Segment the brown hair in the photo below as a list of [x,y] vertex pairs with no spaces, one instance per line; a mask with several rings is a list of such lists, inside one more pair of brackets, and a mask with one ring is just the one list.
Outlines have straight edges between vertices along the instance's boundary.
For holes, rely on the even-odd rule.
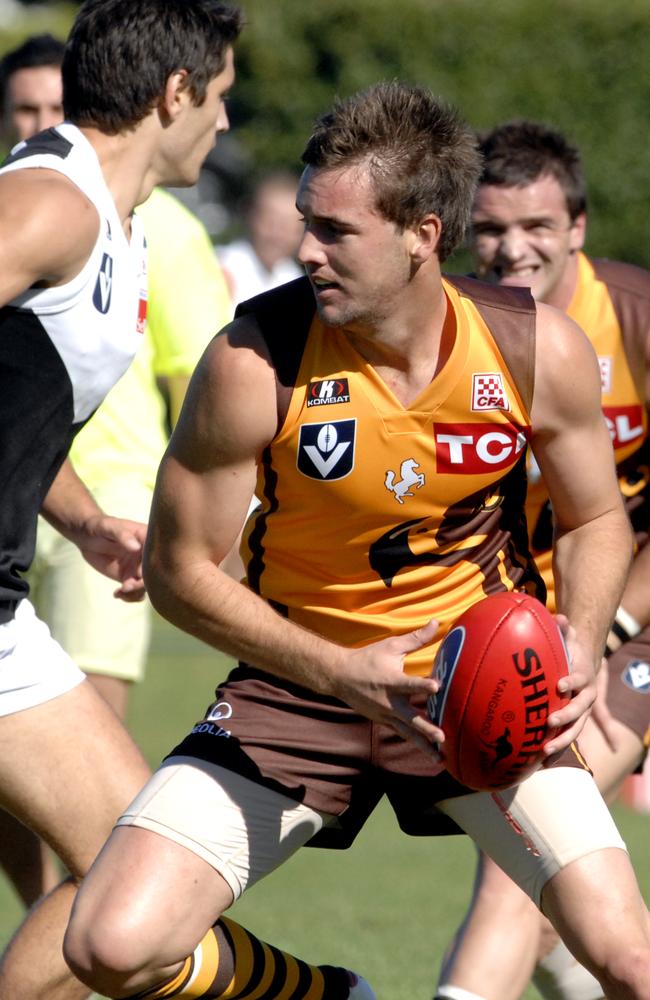
[[367,162],[376,192],[376,206],[383,216],[403,229],[414,225],[428,213],[433,213],[441,219],[442,231],[438,252],[441,261],[445,260],[462,240],[468,223],[473,198],[481,167],[475,136],[456,111],[423,88],[394,81],[379,83],[356,95],[336,102],[333,108],[318,120],[302,155],[303,164],[317,168],[334,169]]

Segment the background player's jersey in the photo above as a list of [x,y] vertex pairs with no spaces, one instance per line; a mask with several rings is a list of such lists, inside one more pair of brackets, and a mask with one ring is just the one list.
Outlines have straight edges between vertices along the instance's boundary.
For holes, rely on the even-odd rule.
[[[579,254],[577,286],[567,313],[585,331],[597,354],[601,373],[602,408],[611,436],[621,489],[638,535],[648,534],[647,488],[650,480],[645,378],[646,366],[646,342],[650,333],[650,273],[634,266],[613,262],[593,260]],[[529,486],[526,510],[531,539],[531,548],[548,590],[547,605],[555,610],[552,568],[552,515],[546,487],[533,460],[529,460]]]
[[15,147],[2,168],[3,172],[43,167],[67,175],[95,206],[99,215],[97,241],[82,271],[68,283],[55,287],[30,289],[0,310],[0,454],[2,458],[2,504],[0,508],[0,622],[11,620],[17,601],[27,593],[27,585],[19,574],[28,568],[33,556],[37,515],[43,500],[64,459],[74,433],[94,411],[108,391],[126,369],[142,339],[146,308],[146,257],[141,225],[135,219],[129,243],[93,147],[76,127],[66,124],[50,129]]
[[[296,622],[344,645],[356,646],[419,627],[433,617],[440,620],[440,636],[460,613],[487,593],[536,584],[529,561],[523,516],[526,444],[530,434],[529,410],[475,302],[445,281],[452,350],[442,369],[413,403],[405,408],[339,329],[326,327],[311,313],[306,319],[309,330],[283,425],[261,461],[256,492],[262,503],[260,512],[250,520],[242,548],[250,586]],[[408,672],[430,673],[432,647],[408,658]],[[275,332],[280,343],[284,333],[280,321]],[[528,325],[533,348],[534,325]]]

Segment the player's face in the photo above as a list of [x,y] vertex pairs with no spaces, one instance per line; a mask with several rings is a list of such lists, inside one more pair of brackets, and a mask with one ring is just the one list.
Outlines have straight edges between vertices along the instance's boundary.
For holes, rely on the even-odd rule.
[[218,134],[228,132],[229,124],[225,101],[225,97],[235,81],[233,50],[229,48],[226,54],[224,69],[208,83],[205,99],[201,105],[194,105],[188,97],[185,116],[181,127],[182,131],[177,135],[173,157],[173,164],[169,163],[163,182],[168,184],[191,185],[197,182],[201,167],[208,154],[215,145]]
[[481,185],[477,192],[472,213],[471,246],[478,277],[500,284],[529,287],[535,299],[566,310],[571,299],[576,278],[576,251],[583,246],[585,231],[585,215],[571,221],[562,187],[553,176],[543,175],[531,183],[517,186]]
[[304,233],[297,257],[305,267],[313,288],[320,318],[329,325],[371,331],[391,315],[400,294],[408,285],[411,272],[407,235],[399,231],[395,224],[382,216],[375,207],[374,189],[366,167],[356,166],[338,170],[326,170],[309,167],[304,171],[298,190],[297,207],[304,220]]
[[62,83],[60,67],[55,66],[39,66],[20,69],[10,76],[7,87],[8,123],[14,141],[24,140],[45,129],[63,121]]

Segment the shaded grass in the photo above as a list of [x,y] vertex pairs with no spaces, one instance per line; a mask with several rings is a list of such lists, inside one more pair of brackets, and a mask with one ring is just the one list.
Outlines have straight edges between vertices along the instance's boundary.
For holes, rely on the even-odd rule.
[[[464,911],[472,883],[475,850],[464,836],[422,840],[401,835],[389,807],[381,804],[349,851],[304,850],[248,893],[230,913],[263,938],[310,961],[346,965],[365,974],[383,1000],[430,1000],[441,955]],[[133,694],[130,727],[154,767],[202,714],[218,682],[226,675],[230,661],[158,620],[155,628],[147,679]],[[644,893],[650,900],[650,868],[647,851],[649,820],[618,805],[615,814],[635,862]],[[20,918],[21,908],[11,888],[0,877],[0,941],[4,944]],[[530,986],[524,1000],[536,1000],[538,993]]]

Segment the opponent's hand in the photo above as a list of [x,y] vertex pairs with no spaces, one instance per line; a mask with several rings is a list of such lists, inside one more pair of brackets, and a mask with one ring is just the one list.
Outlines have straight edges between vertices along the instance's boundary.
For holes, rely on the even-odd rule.
[[549,757],[566,749],[578,736],[583,727],[595,701],[597,692],[596,671],[592,660],[577,638],[576,633],[564,615],[557,615],[557,621],[565,641],[571,664],[571,672],[558,682],[558,691],[570,693],[571,700],[561,709],[551,714],[548,720],[549,729],[566,727],[549,741],[544,748],[545,755]]
[[423,627],[400,636],[392,637],[351,651],[346,661],[345,675],[340,678],[337,685],[336,696],[361,714],[392,729],[405,739],[412,739],[428,754],[438,756],[432,744],[444,742],[444,732],[430,722],[424,714],[412,705],[411,700],[414,696],[422,699],[436,693],[440,684],[432,678],[407,675],[403,672],[404,656],[432,643],[439,625],[433,620]]
[[142,523],[98,514],[88,519],[83,526],[83,533],[77,541],[78,546],[87,562],[104,575],[119,582],[120,586],[114,592],[115,597],[128,602],[141,601],[144,597],[145,591],[142,573],[142,554],[148,525]]

